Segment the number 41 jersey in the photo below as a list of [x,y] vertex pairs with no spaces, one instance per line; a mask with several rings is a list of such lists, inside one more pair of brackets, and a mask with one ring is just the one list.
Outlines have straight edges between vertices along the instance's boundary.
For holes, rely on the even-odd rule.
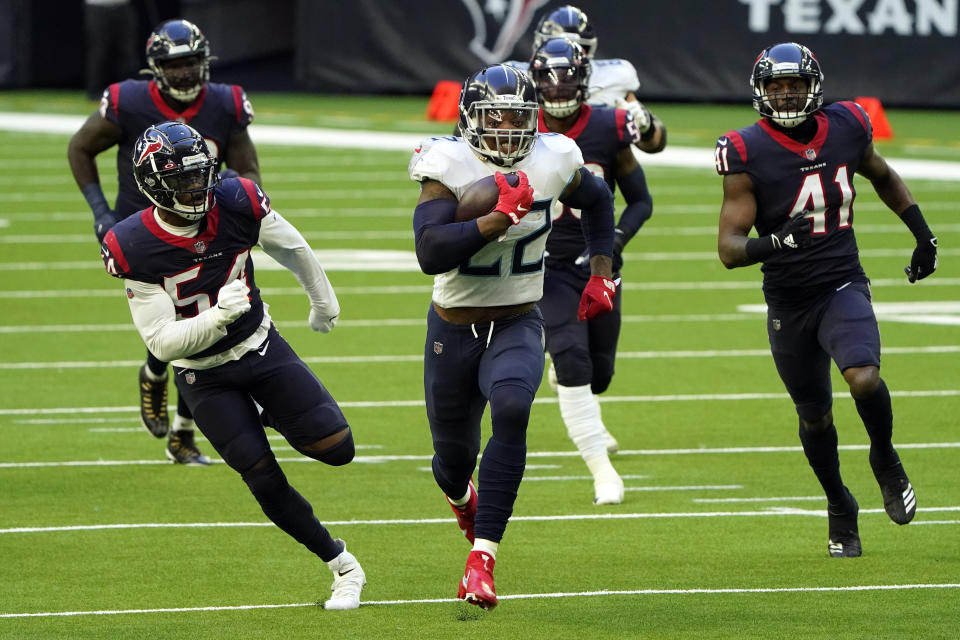
[[865,111],[855,102],[837,102],[813,114],[817,124],[816,134],[808,143],[801,143],[781,133],[764,118],[747,128],[728,132],[718,139],[715,154],[716,171],[721,175],[747,173],[752,181],[757,205],[755,227],[759,236],[767,235],[778,228],[794,213],[804,212],[811,225],[813,240],[810,246],[800,250],[778,252],[763,262],[764,291],[769,300],[796,300],[799,293],[809,293],[865,278],[860,262],[853,228],[854,174],[867,147],[872,141],[872,126]]
[[269,199],[254,182],[242,178],[225,179],[215,192],[215,205],[202,220],[198,234],[192,238],[174,235],[161,228],[154,216],[155,207],[150,207],[119,222],[107,233],[102,244],[101,253],[107,272],[117,278],[134,280],[163,287],[175,305],[178,320],[195,316],[216,304],[219,289],[233,279],[242,279],[248,286],[251,309],[227,327],[227,335],[210,347],[188,358],[195,359],[212,356],[237,345],[255,332],[263,320],[265,309],[255,282],[251,248],[258,243],[261,219],[271,212]]

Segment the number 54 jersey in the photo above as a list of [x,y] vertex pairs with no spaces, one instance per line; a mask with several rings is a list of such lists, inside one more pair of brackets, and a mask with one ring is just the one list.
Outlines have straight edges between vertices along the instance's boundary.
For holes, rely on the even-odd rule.
[[795,298],[800,290],[808,292],[865,278],[859,259],[853,227],[854,176],[866,149],[872,141],[872,126],[865,111],[855,102],[837,102],[813,114],[817,125],[815,136],[807,143],[798,142],[779,131],[764,118],[751,126],[724,134],[718,140],[715,151],[716,170],[721,175],[747,173],[752,181],[757,205],[755,227],[759,236],[767,235],[779,227],[793,214],[804,212],[811,225],[813,243],[802,250],[778,252],[763,262],[764,293],[777,299],[782,296]]
[[237,345],[255,332],[264,319],[265,307],[255,282],[251,248],[258,243],[261,219],[271,212],[269,199],[254,182],[242,178],[226,179],[215,191],[215,204],[200,223],[198,234],[192,237],[174,235],[163,229],[154,218],[154,207],[150,207],[119,222],[107,233],[102,244],[101,253],[107,272],[117,278],[134,280],[163,287],[174,303],[178,320],[196,316],[216,304],[219,289],[233,279],[242,279],[248,285],[251,309],[227,327],[227,335],[200,353],[191,355],[192,360],[216,354]]
[[547,237],[552,227],[551,204],[561,193],[583,162],[581,153],[574,141],[560,134],[540,134],[537,138],[529,155],[508,169],[480,159],[465,141],[456,137],[431,138],[420,143],[410,160],[409,173],[412,180],[420,182],[428,178],[442,183],[459,199],[471,184],[482,178],[500,172],[524,171],[534,192],[534,201],[530,211],[519,223],[510,227],[502,238],[491,241],[456,268],[434,277],[433,301],[443,307],[479,307],[512,305],[538,301],[542,296],[543,287],[544,251]]

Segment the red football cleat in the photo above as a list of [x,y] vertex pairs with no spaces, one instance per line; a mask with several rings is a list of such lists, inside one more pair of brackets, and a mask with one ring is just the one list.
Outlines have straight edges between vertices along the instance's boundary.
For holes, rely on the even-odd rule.
[[459,507],[453,504],[447,496],[447,500],[456,516],[457,522],[460,529],[472,546],[475,540],[474,529],[478,498],[477,491],[471,478],[468,483],[468,488],[470,493],[468,501],[465,505]]
[[495,563],[494,556],[484,551],[472,550],[469,555],[466,564],[465,573],[460,584],[457,597],[486,610],[494,608],[498,603],[492,575]]

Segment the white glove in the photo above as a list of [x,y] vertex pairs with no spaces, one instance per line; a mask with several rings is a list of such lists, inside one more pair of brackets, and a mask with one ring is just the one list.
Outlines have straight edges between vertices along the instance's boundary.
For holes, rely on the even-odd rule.
[[251,308],[249,297],[249,288],[242,280],[236,279],[220,288],[217,298],[217,305],[210,310],[217,314],[217,325],[222,328],[236,320]]
[[646,133],[650,128],[652,124],[651,114],[640,101],[628,101],[622,98],[618,98],[615,104],[616,108],[627,110],[633,117],[641,134]]
[[330,317],[327,313],[311,308],[308,319],[308,322],[312,330],[323,333],[329,333],[334,327],[338,319],[338,315]]

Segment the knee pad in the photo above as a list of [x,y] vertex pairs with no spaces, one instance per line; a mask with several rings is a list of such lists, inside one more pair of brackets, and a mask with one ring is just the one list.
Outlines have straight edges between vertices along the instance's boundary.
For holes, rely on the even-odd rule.
[[251,492],[265,510],[270,506],[281,503],[289,490],[289,484],[275,457],[272,452],[266,455],[245,471],[241,473],[241,477],[248,486]]
[[342,466],[352,461],[355,454],[355,447],[352,432],[349,427],[345,427],[346,435],[335,443],[322,449],[317,449],[318,441],[308,445],[297,444],[293,446],[302,454],[324,463],[333,466]]
[[525,388],[515,384],[500,384],[491,390],[489,401],[491,415],[492,435],[505,445],[526,444],[525,436],[534,394]]
[[828,410],[826,414],[820,415],[816,417],[805,417],[800,414],[800,428],[807,433],[816,436],[825,433],[833,424],[833,420],[832,411]]
[[556,372],[558,384],[571,387],[583,386],[591,383],[593,368],[589,353],[586,349],[575,347],[563,351],[557,354],[551,354]]

